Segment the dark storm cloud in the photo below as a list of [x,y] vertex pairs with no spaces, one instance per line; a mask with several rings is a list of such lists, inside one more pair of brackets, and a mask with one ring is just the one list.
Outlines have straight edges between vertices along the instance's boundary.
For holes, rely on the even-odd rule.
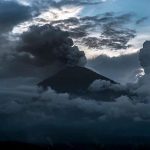
[[[107,13],[95,16],[88,16],[81,18],[70,18],[65,20],[61,20],[52,22],[53,25],[59,26],[63,28],[64,29],[69,31],[71,36],[74,38],[79,39],[77,38],[82,38],[82,43],[91,48],[99,48],[108,47],[112,49],[125,49],[131,46],[131,45],[128,44],[129,40],[135,37],[136,33],[137,32],[124,26],[134,21],[132,19],[134,15],[135,14],[129,13],[121,15],[116,15],[116,14],[112,12],[108,12],[110,13]],[[92,31],[96,31],[99,35],[100,36],[88,36]]]
[[[7,1],[1,0],[0,3],[0,56],[3,53],[10,51],[13,49],[14,45],[10,40],[9,32],[11,32],[13,28],[14,27],[20,23],[25,21],[31,18],[32,18],[32,12],[31,7],[22,5],[23,4],[18,3],[14,1]],[[14,40],[14,39],[15,38],[11,39]],[[1,62],[1,57],[0,60]]]
[[20,4],[19,4],[16,2],[5,1],[1,1],[0,4],[0,32],[6,32],[10,30],[16,25],[21,22],[27,20],[25,19],[29,19],[31,16],[31,12],[30,7],[24,6]]
[[95,4],[93,5],[101,3],[103,1],[99,0],[61,0],[58,2],[54,0],[52,0],[51,3],[52,5],[53,3],[53,6],[59,7],[67,5],[90,5]]
[[21,35],[21,45],[18,50],[20,52],[24,52],[32,56],[34,58],[32,58],[35,62],[36,63],[40,65],[48,65],[57,60],[67,65],[78,65],[81,63],[81,59],[86,56],[84,56],[84,52],[79,50],[77,46],[74,46],[73,41],[69,36],[68,32],[62,31],[58,28],[48,25],[43,25],[45,26],[34,26],[30,27],[29,31],[26,32]]
[[4,55],[0,57],[1,64],[3,64],[0,68],[0,76],[16,76],[14,75],[24,76],[34,74],[36,75],[36,73],[43,74],[47,71],[49,73],[49,69],[56,70],[54,69],[59,67],[60,64],[61,68],[65,66],[84,65],[86,62],[86,58],[83,51],[79,51],[78,47],[74,45],[73,40],[69,37],[69,33],[61,30],[50,25],[45,25],[43,26],[31,26],[28,31],[27,31],[20,35],[20,40],[16,42],[16,47],[9,53]]
[[137,84],[134,85],[134,88],[132,88],[132,92],[133,90],[136,94],[137,92],[138,97],[140,100],[141,101],[147,104],[148,102],[149,104],[150,96],[150,60],[149,62],[150,58],[150,41],[145,41],[143,45],[143,47],[144,48],[140,49],[139,56],[140,65],[143,67],[145,74],[142,74],[144,75],[140,78],[139,79],[137,83]]

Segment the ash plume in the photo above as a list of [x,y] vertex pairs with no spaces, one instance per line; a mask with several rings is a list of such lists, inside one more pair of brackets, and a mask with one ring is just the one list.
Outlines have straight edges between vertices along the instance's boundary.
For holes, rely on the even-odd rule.
[[74,45],[73,40],[69,37],[69,33],[64,31],[62,31],[58,28],[56,28],[50,25],[45,25],[43,26],[31,26],[29,30],[21,35],[21,41],[17,49],[18,52],[28,54],[28,55],[34,64],[42,66],[45,66],[50,64],[56,61],[58,61],[66,65],[72,66],[79,65],[83,66],[86,60],[86,59],[83,51],[80,51],[77,46]]

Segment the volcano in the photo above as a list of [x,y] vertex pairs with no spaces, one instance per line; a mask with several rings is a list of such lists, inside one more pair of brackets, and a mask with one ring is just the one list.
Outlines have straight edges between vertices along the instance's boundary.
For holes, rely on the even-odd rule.
[[88,99],[90,98],[108,100],[112,100],[121,95],[122,94],[109,89],[104,90],[101,92],[92,92],[88,90],[89,87],[94,81],[99,79],[111,82],[113,84],[119,84],[114,81],[93,71],[87,68],[76,66],[72,67],[67,67],[64,69],[60,71],[53,76],[46,79],[39,83],[38,82],[38,86],[42,87],[44,89],[48,89],[46,88],[50,87],[54,90],[59,93],[68,93],[73,96],[78,96],[83,97]]

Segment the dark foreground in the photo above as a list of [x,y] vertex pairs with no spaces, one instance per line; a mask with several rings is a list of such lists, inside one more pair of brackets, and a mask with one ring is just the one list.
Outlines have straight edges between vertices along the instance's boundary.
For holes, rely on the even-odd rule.
[[145,150],[150,150],[150,144],[141,144],[127,145],[123,144],[119,145],[117,144],[105,145],[100,144],[102,145],[90,144],[82,145],[78,144],[74,145],[69,144],[47,145],[39,145],[29,144],[14,142],[0,142],[0,150],[8,150],[6,149],[11,150],[143,150],[147,149]]

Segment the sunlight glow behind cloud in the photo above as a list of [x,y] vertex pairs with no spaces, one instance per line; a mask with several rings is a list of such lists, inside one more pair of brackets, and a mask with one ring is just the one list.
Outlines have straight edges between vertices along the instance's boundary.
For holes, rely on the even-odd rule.
[[27,30],[29,26],[34,25],[42,25],[46,24],[51,23],[51,21],[61,20],[66,19],[73,17],[77,17],[82,10],[82,7],[72,6],[68,7],[62,7],[61,9],[53,8],[49,8],[49,9],[38,16],[29,21],[22,23],[15,27],[12,32],[15,33],[21,33]]

